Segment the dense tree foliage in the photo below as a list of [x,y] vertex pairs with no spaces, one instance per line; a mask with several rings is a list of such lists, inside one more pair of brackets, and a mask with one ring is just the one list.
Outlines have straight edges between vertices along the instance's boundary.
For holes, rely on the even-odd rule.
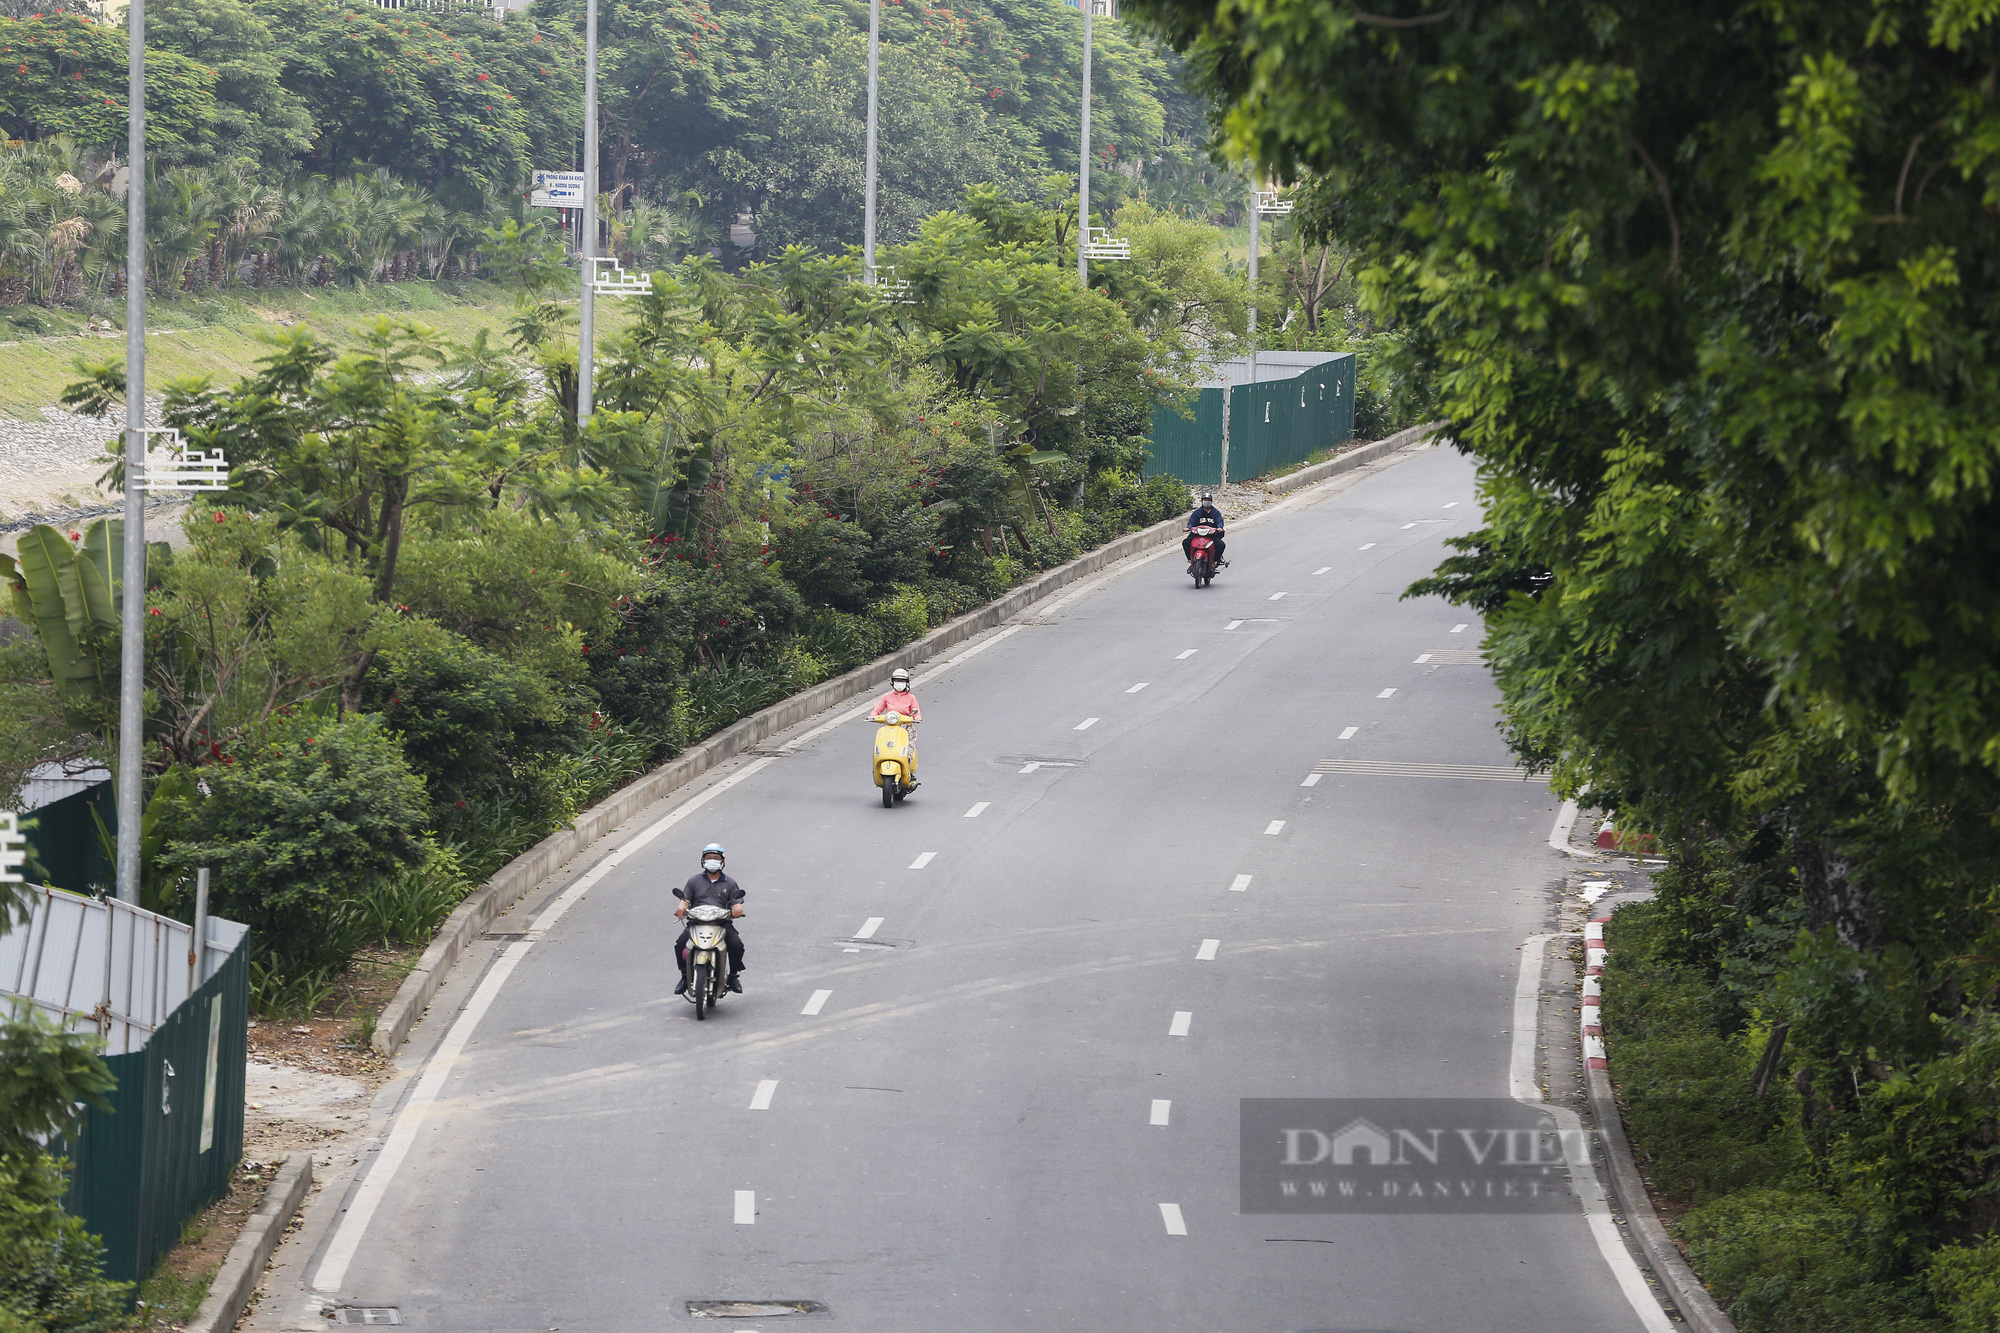
[[[1989,1057],[2000,858],[2000,636],[1996,636],[1995,432],[2000,111],[1992,76],[2000,39],[1992,7],[1910,0],[1657,7],[1498,4],[1366,14],[1295,0],[1139,0],[1218,96],[1231,145],[1279,174],[1313,180],[1329,227],[1362,247],[1367,301],[1400,323],[1481,473],[1489,524],[1427,585],[1483,609],[1513,741],[1526,759],[1554,765],[1560,788],[1610,804],[1663,837],[1677,864],[1666,882],[1686,956],[1729,981],[1734,1001],[1714,1020],[1781,1060],[1805,1154],[1798,1186],[1846,1221],[1839,1270],[1803,1265],[1790,1292],[1807,1323],[1830,1328],[1842,1283],[1909,1282],[1936,1246],[1983,1236],[2000,1220],[1990,1145],[2000,1131]],[[1949,1293],[1981,1289],[1961,1271],[1938,1309],[1970,1329],[1993,1317]],[[1746,1271],[1726,1256],[1728,1226],[1704,1241],[1719,1271]],[[1993,1272],[1991,1249],[1949,1259]]]

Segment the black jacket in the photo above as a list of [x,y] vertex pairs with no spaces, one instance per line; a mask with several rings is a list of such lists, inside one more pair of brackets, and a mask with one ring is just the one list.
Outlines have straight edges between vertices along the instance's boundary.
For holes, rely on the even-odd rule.
[[1186,527],[1190,529],[1199,525],[1206,525],[1222,529],[1225,522],[1220,511],[1212,504],[1206,504],[1197,507],[1189,517]]
[[684,886],[673,891],[675,897],[687,902],[690,906],[707,905],[731,907],[743,901],[746,896],[745,891],[725,872],[712,883],[705,873],[698,873],[690,877]]

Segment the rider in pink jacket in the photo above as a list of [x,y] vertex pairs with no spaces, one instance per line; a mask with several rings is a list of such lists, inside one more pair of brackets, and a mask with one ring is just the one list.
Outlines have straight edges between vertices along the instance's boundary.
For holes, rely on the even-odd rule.
[[871,711],[871,720],[880,721],[888,712],[894,712],[913,722],[921,721],[921,709],[915,697],[909,690],[910,674],[906,669],[898,668],[892,673],[890,690],[881,697]]

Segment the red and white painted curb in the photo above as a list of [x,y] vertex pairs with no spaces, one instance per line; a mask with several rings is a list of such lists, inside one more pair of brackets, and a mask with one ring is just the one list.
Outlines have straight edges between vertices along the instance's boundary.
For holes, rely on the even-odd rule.
[[1593,919],[1585,924],[1586,965],[1581,1000],[1581,1029],[1585,1060],[1589,1068],[1603,1070],[1609,1068],[1602,1036],[1601,1014],[1602,974],[1608,954],[1603,937],[1604,927],[1609,915]]

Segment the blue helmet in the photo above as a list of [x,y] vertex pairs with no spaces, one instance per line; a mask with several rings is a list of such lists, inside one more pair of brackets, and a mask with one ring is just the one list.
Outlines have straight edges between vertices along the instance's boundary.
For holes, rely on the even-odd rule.
[[718,843],[710,843],[701,850],[704,857],[711,853],[721,856],[726,858],[726,852],[723,846]]

